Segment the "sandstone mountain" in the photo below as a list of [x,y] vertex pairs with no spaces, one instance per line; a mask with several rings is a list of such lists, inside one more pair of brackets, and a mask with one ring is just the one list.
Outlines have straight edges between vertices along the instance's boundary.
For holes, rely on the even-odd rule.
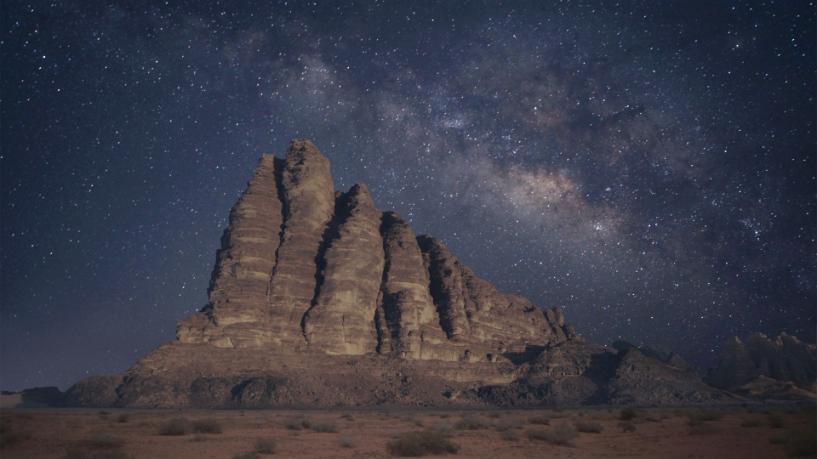
[[771,398],[793,399],[808,398],[815,398],[817,393],[817,346],[801,342],[798,338],[784,333],[773,339],[761,333],[756,333],[749,336],[745,342],[736,337],[724,344],[721,349],[716,367],[710,370],[706,379],[711,385],[749,396],[766,399]]
[[283,159],[264,155],[245,191],[231,211],[209,287],[209,302],[201,311],[177,324],[177,339],[142,358],[123,375],[90,378],[69,389],[66,403],[75,405],[252,407],[283,405],[324,406],[390,404],[416,405],[477,404],[520,405],[566,403],[684,403],[722,399],[725,394],[702,383],[681,359],[628,345],[614,351],[582,342],[558,308],[542,309],[516,294],[502,293],[461,263],[439,239],[416,234],[397,213],[378,211],[366,186],[359,183],[346,192],[335,192],[329,162],[308,140],[294,140]]

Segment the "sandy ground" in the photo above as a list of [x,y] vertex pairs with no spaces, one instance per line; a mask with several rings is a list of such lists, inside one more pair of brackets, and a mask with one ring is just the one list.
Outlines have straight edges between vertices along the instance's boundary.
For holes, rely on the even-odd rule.
[[[0,455],[3,459],[24,458],[145,458],[156,459],[231,458],[254,450],[258,440],[274,440],[276,452],[272,457],[371,458],[390,457],[386,443],[401,433],[428,429],[446,432],[459,448],[456,458],[637,458],[764,458],[789,457],[784,441],[791,432],[804,430],[814,435],[815,412],[810,409],[785,410],[737,409],[704,412],[692,409],[637,410],[635,418],[622,425],[621,410],[596,409],[492,411],[431,411],[387,410],[371,411],[349,410],[328,411],[292,410],[228,411],[204,410],[65,410],[43,409],[1,411],[2,439]],[[602,428],[600,433],[582,433],[568,446],[529,438],[529,432],[542,432],[566,425],[574,428],[581,422]],[[221,428],[221,433],[188,433],[177,436],[159,435],[161,428],[171,419],[181,417],[191,422],[205,420]]]

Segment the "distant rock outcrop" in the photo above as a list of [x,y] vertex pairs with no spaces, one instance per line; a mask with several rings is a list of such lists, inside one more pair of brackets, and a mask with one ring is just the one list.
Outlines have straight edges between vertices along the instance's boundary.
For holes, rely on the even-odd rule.
[[177,340],[152,351],[121,376],[91,378],[75,385],[66,393],[67,404],[85,406],[181,407],[249,407],[295,405],[319,406],[393,404],[426,406],[491,404],[510,405],[569,403],[684,403],[717,400],[721,393],[704,385],[676,354],[627,347],[615,352],[582,342],[558,308],[542,309],[518,295],[502,293],[461,263],[440,240],[424,235],[416,236],[407,222],[394,212],[379,212],[365,184],[356,184],[346,193],[335,192],[329,162],[309,140],[294,140],[284,159],[263,155],[248,186],[232,210],[217,254],[206,307],[177,325]]
[[801,342],[798,338],[784,333],[773,339],[761,333],[755,333],[747,338],[745,342],[736,337],[724,344],[721,349],[716,366],[709,371],[706,379],[711,385],[748,394],[760,394],[779,393],[784,398],[788,398],[784,391],[787,383],[799,389],[814,394],[817,390],[817,346]]

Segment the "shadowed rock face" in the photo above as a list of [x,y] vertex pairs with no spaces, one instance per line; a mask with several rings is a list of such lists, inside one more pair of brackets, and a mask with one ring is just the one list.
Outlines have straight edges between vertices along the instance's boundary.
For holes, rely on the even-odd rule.
[[497,404],[502,405],[569,403],[696,401],[715,399],[690,372],[671,355],[624,348],[618,354],[581,342],[558,309],[541,309],[519,295],[502,293],[459,261],[439,239],[416,234],[395,212],[379,212],[366,186],[358,183],[345,193],[335,193],[328,160],[307,140],[293,140],[283,160],[264,155],[245,191],[234,206],[217,255],[206,307],[177,325],[177,341],[164,345],[142,358],[122,376],[90,379],[77,384],[66,394],[70,405],[156,407],[255,407],[281,405],[324,406],[390,404],[430,406]]
[[800,341],[796,337],[783,333],[773,340],[760,333],[754,333],[744,342],[736,337],[724,344],[719,355],[716,367],[710,370],[706,381],[717,387],[732,389],[751,383],[760,377],[791,383],[802,389],[815,392],[817,377],[817,347]]

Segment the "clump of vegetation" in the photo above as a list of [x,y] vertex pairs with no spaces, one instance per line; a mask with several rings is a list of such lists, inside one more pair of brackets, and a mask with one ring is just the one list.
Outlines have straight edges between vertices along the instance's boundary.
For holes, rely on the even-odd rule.
[[4,423],[0,425],[0,449],[11,448],[30,438],[30,434],[16,431],[12,429],[10,425]]
[[314,423],[310,425],[311,430],[318,433],[332,433],[339,432],[335,424],[328,422],[317,422],[319,423]]
[[251,452],[241,453],[234,456],[233,455],[233,459],[260,459],[260,458],[259,454],[253,451]]
[[388,453],[394,456],[411,457],[430,455],[456,454],[459,449],[458,445],[450,441],[449,437],[443,433],[427,430],[428,431],[407,432],[401,434],[394,439],[388,442],[386,446]]
[[741,424],[741,427],[750,428],[754,428],[759,427],[761,426],[761,422],[759,420],[755,419],[746,419],[748,420],[744,420]]
[[506,432],[512,430],[517,429],[521,427],[518,421],[512,421],[501,421],[494,423],[494,427],[497,432]]
[[504,430],[506,431],[501,431],[500,438],[505,441],[508,441],[515,442],[520,440],[520,437],[517,431],[513,430]]
[[179,436],[186,435],[190,429],[190,422],[185,418],[173,418],[163,423],[159,428],[159,435],[170,436]]
[[344,448],[353,448],[354,444],[351,438],[349,437],[344,436],[339,439],[339,445]]
[[220,422],[216,420],[212,419],[204,419],[200,420],[196,420],[192,422],[192,428],[193,432],[205,434],[218,434],[222,433],[222,426]]
[[342,419],[349,421],[354,421],[354,418],[352,414],[348,413],[344,413],[339,417]]
[[631,422],[628,421],[624,422],[625,421],[618,423],[618,427],[623,431],[621,432],[628,433],[634,432],[637,430],[635,425]]
[[789,456],[799,457],[814,456],[817,452],[817,437],[814,433],[814,429],[797,429],[789,432],[785,438],[785,450]]
[[454,427],[459,430],[477,430],[482,429],[486,427],[484,423],[475,417],[469,416],[464,417],[456,423],[455,423]]
[[634,409],[630,408],[626,408],[621,410],[619,414],[619,419],[622,421],[630,421],[636,418],[638,414]]
[[104,418],[106,418],[109,414],[110,416],[110,412],[103,410],[99,411],[98,412],[99,417]]
[[121,423],[127,423],[130,417],[128,413],[120,413],[116,418],[116,422]]
[[577,421],[575,425],[576,430],[583,433],[600,433],[603,431],[603,427],[601,423],[590,421]]
[[258,439],[255,444],[255,452],[261,454],[269,455],[275,453],[277,448],[277,442],[273,439]]
[[310,428],[312,424],[309,420],[305,419],[288,419],[283,424],[286,429],[291,430],[301,430],[305,428]]
[[689,435],[704,435],[717,433],[719,429],[716,427],[714,425],[702,422],[695,422],[697,423],[689,422]]
[[550,419],[544,416],[534,416],[527,419],[530,424],[541,425],[550,425]]
[[487,417],[496,419],[501,417],[502,415],[502,413],[496,411],[492,411],[490,412],[486,412],[484,415]]
[[121,448],[124,444],[123,440],[108,433],[99,433],[92,436],[84,442],[87,447],[94,449],[116,449]]
[[572,442],[579,436],[579,432],[571,426],[564,424],[562,424],[547,430],[528,430],[527,435],[530,440],[544,441],[556,445],[572,445]]
[[691,426],[699,425],[705,422],[720,420],[724,416],[720,413],[708,411],[699,411],[697,412],[693,412],[688,414],[688,424]]
[[74,445],[67,448],[64,459],[133,459],[133,457],[126,454],[120,450],[116,449],[112,450],[105,450],[97,451],[89,450],[80,446]]
[[770,413],[768,415],[768,420],[770,427],[775,428],[783,428],[784,426],[784,421],[782,416],[778,414],[774,414]]

